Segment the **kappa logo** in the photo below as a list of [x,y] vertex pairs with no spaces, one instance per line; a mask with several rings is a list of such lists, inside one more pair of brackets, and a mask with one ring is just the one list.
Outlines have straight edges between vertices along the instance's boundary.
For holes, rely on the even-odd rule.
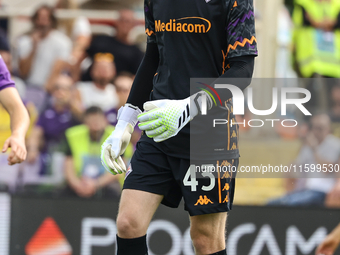
[[224,191],[228,191],[230,188],[229,183],[226,183],[223,189],[221,190]]
[[221,203],[228,203],[229,201],[229,191],[225,198],[223,202]]
[[198,204],[203,205],[208,205],[209,203],[212,204],[214,203],[209,199],[208,199],[206,195],[203,196],[199,196],[199,199],[198,199],[196,204],[194,205],[197,206]]
[[47,217],[43,222],[30,240],[25,247],[25,251],[26,255],[42,255],[46,254],[65,255],[72,255],[72,248],[66,238],[53,218]]

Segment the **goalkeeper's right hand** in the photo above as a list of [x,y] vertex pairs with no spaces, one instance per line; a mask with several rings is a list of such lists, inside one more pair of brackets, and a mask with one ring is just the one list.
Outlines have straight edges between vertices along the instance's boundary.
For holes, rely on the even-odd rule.
[[131,135],[137,122],[137,116],[142,112],[139,108],[134,106],[130,104],[125,104],[125,106],[120,108],[118,112],[118,122],[115,129],[102,145],[101,150],[101,160],[102,164],[107,171],[115,175],[120,174],[126,171],[126,167],[124,162],[121,157],[129,143],[131,138]]

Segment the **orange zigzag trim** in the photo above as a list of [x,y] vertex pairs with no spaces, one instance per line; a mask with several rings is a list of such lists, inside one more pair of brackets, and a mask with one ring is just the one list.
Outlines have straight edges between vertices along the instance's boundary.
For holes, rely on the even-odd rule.
[[154,34],[154,31],[151,30],[151,31],[148,29],[145,30],[145,31],[148,36],[152,36],[150,35]]
[[230,50],[231,49],[235,50],[237,47],[238,46],[244,47],[246,43],[253,44],[254,41],[257,42],[256,38],[254,37],[256,36],[252,36],[250,40],[246,38],[245,37],[242,43],[238,41],[236,41],[234,45],[229,44],[228,49],[226,54],[227,56]]

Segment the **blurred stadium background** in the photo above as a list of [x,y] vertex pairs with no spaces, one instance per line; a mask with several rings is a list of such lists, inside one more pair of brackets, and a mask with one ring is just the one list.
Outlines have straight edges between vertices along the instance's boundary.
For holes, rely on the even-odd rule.
[[[114,254],[115,246],[115,217],[123,177],[112,177],[103,172],[100,165],[98,143],[80,145],[86,147],[86,157],[80,157],[77,142],[96,134],[95,123],[100,123],[104,136],[116,122],[117,110],[126,99],[145,47],[143,0],[0,0],[0,53],[9,65],[18,89],[31,117],[31,127],[27,136],[28,158],[26,162],[17,166],[7,167],[6,155],[0,155],[0,255],[17,255]],[[261,128],[240,127],[240,140],[241,166],[305,164],[325,162],[340,164],[340,84],[338,80],[340,76],[340,0],[254,0],[259,56],[256,60],[254,76],[254,106],[258,109],[268,109],[271,105],[271,87],[306,87],[312,90],[311,108],[314,113],[323,113],[314,120],[303,118],[296,109],[288,109],[288,117],[300,120],[297,128],[283,128],[279,124],[272,128],[269,124]],[[228,233],[228,254],[275,255],[313,254],[317,245],[340,220],[340,183],[337,175],[322,176],[315,180],[321,188],[307,176],[277,175],[273,178],[264,178],[259,174],[248,179],[246,175],[238,178],[235,200],[235,208],[230,214]],[[149,232],[150,254],[187,255],[194,254],[190,244],[187,215],[182,209],[174,210],[161,207],[156,215]],[[9,116],[0,104],[0,148],[10,132]],[[130,146],[124,156],[126,163],[130,159],[140,132],[136,129]],[[253,119],[251,113],[247,112],[239,121]],[[287,203],[285,195],[290,195],[294,203]],[[53,28],[52,12],[58,21]],[[49,29],[49,36],[43,36],[44,29]],[[278,115],[272,114],[271,118],[280,119]],[[255,116],[263,120],[270,117]],[[53,7],[40,9],[42,5]],[[316,156],[314,150],[321,152]],[[309,47],[317,49],[308,51]]]

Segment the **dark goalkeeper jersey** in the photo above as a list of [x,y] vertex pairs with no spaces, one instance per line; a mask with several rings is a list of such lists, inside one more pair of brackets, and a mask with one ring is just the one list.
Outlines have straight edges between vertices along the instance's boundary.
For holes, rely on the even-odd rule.
[[[159,52],[159,65],[153,81],[153,90],[150,96],[151,100],[168,99],[183,99],[190,96],[190,78],[218,78],[227,70],[228,59],[246,55],[257,55],[254,20],[253,0],[153,0],[145,0],[145,18],[146,32],[148,36],[148,43],[157,43]],[[168,154],[185,158],[189,157],[190,144],[189,125],[180,131],[177,136],[156,145]],[[217,150],[217,154],[233,158],[238,157],[237,144],[233,145],[230,140],[232,136],[236,137],[232,130],[226,128],[226,146],[224,150]]]

